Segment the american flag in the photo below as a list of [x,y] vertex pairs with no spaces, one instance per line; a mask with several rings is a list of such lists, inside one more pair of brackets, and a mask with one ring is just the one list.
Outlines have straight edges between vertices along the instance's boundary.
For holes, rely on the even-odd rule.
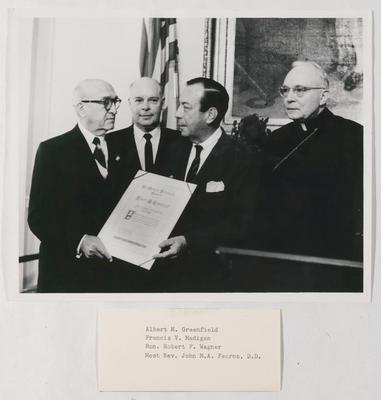
[[173,129],[177,129],[177,122],[175,115],[178,105],[179,88],[178,73],[178,46],[176,30],[176,18],[143,18],[140,56],[140,72],[142,77],[146,76],[154,78],[160,82],[163,89],[165,100],[165,104],[162,119],[162,125]]

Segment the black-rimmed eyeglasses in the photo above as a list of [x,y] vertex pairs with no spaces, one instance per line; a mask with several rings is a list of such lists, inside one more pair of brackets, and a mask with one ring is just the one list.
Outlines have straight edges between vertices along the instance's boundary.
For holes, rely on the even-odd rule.
[[81,100],[82,103],[92,103],[103,104],[104,108],[105,106],[106,111],[111,111],[109,110],[113,107],[111,106],[114,105],[116,110],[119,108],[122,100],[120,98],[116,97],[116,98],[107,97],[101,100],[91,100],[85,99],[87,100]]
[[283,97],[287,97],[291,90],[297,97],[303,97],[305,93],[306,92],[310,90],[317,89],[327,89],[324,87],[309,87],[298,85],[291,88],[287,86],[281,86],[279,90],[280,95]]

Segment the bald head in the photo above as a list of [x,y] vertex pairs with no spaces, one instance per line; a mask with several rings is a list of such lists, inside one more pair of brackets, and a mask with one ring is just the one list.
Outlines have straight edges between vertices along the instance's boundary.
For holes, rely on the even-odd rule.
[[148,77],[142,77],[131,83],[130,88],[130,97],[137,93],[148,90],[156,94],[161,97],[162,97],[162,89],[160,83],[156,80],[152,78]]
[[288,74],[297,74],[308,77],[308,79],[312,81],[316,85],[321,86],[327,89],[329,88],[329,82],[327,74],[322,67],[318,64],[314,62],[308,61],[296,61],[292,63],[292,68]]
[[103,80],[99,79],[85,79],[78,83],[78,85],[74,88],[73,95],[73,106],[77,105],[81,100],[92,99],[98,99],[99,93],[108,92],[113,92],[115,95],[115,92],[111,84]]
[[130,96],[129,101],[133,123],[141,130],[148,132],[157,127],[160,122],[160,118],[163,102],[162,90],[160,84],[154,79],[147,77],[143,77],[133,82],[130,86]]
[[79,121],[84,127],[95,135],[99,136],[103,135],[109,130],[114,129],[115,117],[118,109],[114,106],[107,110],[105,104],[101,102],[107,99],[115,99],[117,96],[112,85],[105,81],[100,79],[87,79],[80,82],[75,88],[73,92],[73,104]]

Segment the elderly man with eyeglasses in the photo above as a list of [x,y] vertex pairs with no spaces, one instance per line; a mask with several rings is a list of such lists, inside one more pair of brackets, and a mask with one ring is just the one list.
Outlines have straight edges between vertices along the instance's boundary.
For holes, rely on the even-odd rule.
[[326,73],[318,64],[311,62],[295,62],[286,77],[280,91],[287,114],[292,122],[276,130],[271,134],[265,147],[262,181],[262,194],[259,208],[257,242],[262,248],[272,251],[343,259],[362,260],[363,158],[363,127],[355,122],[335,115],[326,107],[329,91],[329,83]]
[[39,259],[38,292],[90,292],[109,291],[112,286],[112,258],[97,235],[115,204],[109,172],[116,154],[113,148],[107,145],[105,138],[106,133],[114,128],[115,118],[121,101],[110,84],[100,79],[87,79],[79,83],[73,91],[73,105],[77,116],[78,124],[70,131],[42,142],[38,149],[35,161],[31,189],[28,216],[28,222],[32,232],[41,240]]

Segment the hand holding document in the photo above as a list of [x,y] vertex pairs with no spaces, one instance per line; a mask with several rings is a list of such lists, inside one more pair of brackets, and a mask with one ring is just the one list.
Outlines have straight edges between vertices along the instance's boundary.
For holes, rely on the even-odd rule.
[[160,243],[159,246],[161,249],[165,249],[165,250],[158,254],[154,255],[155,260],[156,259],[163,258],[169,258],[171,259],[176,258],[183,252],[184,252],[187,246],[186,240],[184,236],[175,236],[177,237],[172,237]]
[[110,255],[100,239],[98,237],[90,235],[84,235],[80,243],[79,249],[80,253],[76,256],[79,258],[83,255],[87,258],[97,258],[106,259],[110,262],[112,262],[112,256]]
[[196,185],[139,170],[134,179],[128,187],[98,235],[112,256],[149,270],[154,262],[153,255],[160,252],[159,244],[169,236],[195,189]]

